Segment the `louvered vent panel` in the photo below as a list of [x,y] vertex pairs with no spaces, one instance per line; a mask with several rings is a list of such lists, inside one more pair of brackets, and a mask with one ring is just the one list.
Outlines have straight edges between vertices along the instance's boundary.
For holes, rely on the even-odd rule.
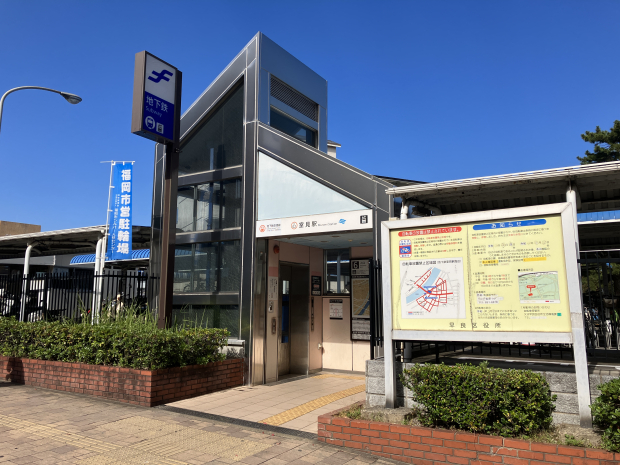
[[296,110],[305,116],[318,123],[318,105],[283,82],[272,76],[271,75],[270,84],[270,95]]

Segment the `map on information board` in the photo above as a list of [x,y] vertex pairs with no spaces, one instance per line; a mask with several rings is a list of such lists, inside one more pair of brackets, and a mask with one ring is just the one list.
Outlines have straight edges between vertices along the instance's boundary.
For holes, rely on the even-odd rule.
[[547,271],[541,272],[519,273],[518,278],[520,303],[560,303],[560,290],[557,271]]
[[466,317],[464,277],[463,272],[463,258],[446,258],[431,260],[409,260],[400,262],[402,318],[431,319],[457,319]]
[[370,295],[369,278],[352,278],[352,314],[353,318],[370,318]]

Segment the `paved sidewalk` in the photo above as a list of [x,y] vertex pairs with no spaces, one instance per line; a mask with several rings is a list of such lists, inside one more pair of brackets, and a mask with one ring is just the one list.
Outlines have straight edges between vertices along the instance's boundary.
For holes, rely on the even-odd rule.
[[343,374],[327,372],[322,372],[308,377],[293,378],[276,383],[248,387],[244,386],[167,404],[168,406],[232,418],[263,423],[307,432],[316,433],[318,428],[317,422],[318,416],[338,409],[365,399],[365,376],[358,374]]
[[275,427],[245,422],[241,425],[186,415],[156,408],[151,409],[106,401],[77,395],[0,382],[0,465],[19,464],[81,464],[85,465],[114,464],[162,464],[169,465],[229,463],[279,465],[290,463],[304,464],[359,465],[368,463],[395,464],[392,460],[378,458],[365,453],[324,444],[305,437],[309,435]]

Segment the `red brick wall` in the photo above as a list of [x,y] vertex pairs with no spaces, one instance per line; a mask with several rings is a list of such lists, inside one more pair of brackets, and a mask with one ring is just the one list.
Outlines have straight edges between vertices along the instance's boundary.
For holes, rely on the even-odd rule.
[[333,416],[341,410],[318,417],[318,441],[341,446],[364,450],[376,455],[408,463],[423,465],[452,464],[475,465],[492,465],[499,464],[522,465],[561,464],[580,465],[611,465],[620,463],[620,453],[615,454],[601,450],[531,442],[500,437],[457,432],[449,430],[403,426],[379,422],[342,418]]
[[7,372],[11,372],[9,376],[11,382],[44,388],[90,395],[118,401],[150,407],[242,385],[243,381],[243,359],[233,359],[201,365],[155,370],[140,370],[125,368],[20,358],[0,356],[0,376],[4,377]]

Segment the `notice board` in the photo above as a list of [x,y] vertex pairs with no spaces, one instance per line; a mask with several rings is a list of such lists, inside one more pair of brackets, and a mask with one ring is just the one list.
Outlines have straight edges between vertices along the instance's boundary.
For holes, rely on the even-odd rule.
[[577,384],[580,424],[585,427],[591,426],[590,395],[578,258],[578,239],[575,192],[567,190],[570,202],[544,205],[387,221],[381,222],[381,252],[384,262],[382,273],[384,319],[383,324],[386,407],[393,408],[396,403],[395,341],[447,341],[555,343],[572,344]]
[[393,330],[418,330],[512,332],[571,332],[571,323],[561,214],[548,214],[498,220],[455,223],[432,227],[408,228],[390,231]]

